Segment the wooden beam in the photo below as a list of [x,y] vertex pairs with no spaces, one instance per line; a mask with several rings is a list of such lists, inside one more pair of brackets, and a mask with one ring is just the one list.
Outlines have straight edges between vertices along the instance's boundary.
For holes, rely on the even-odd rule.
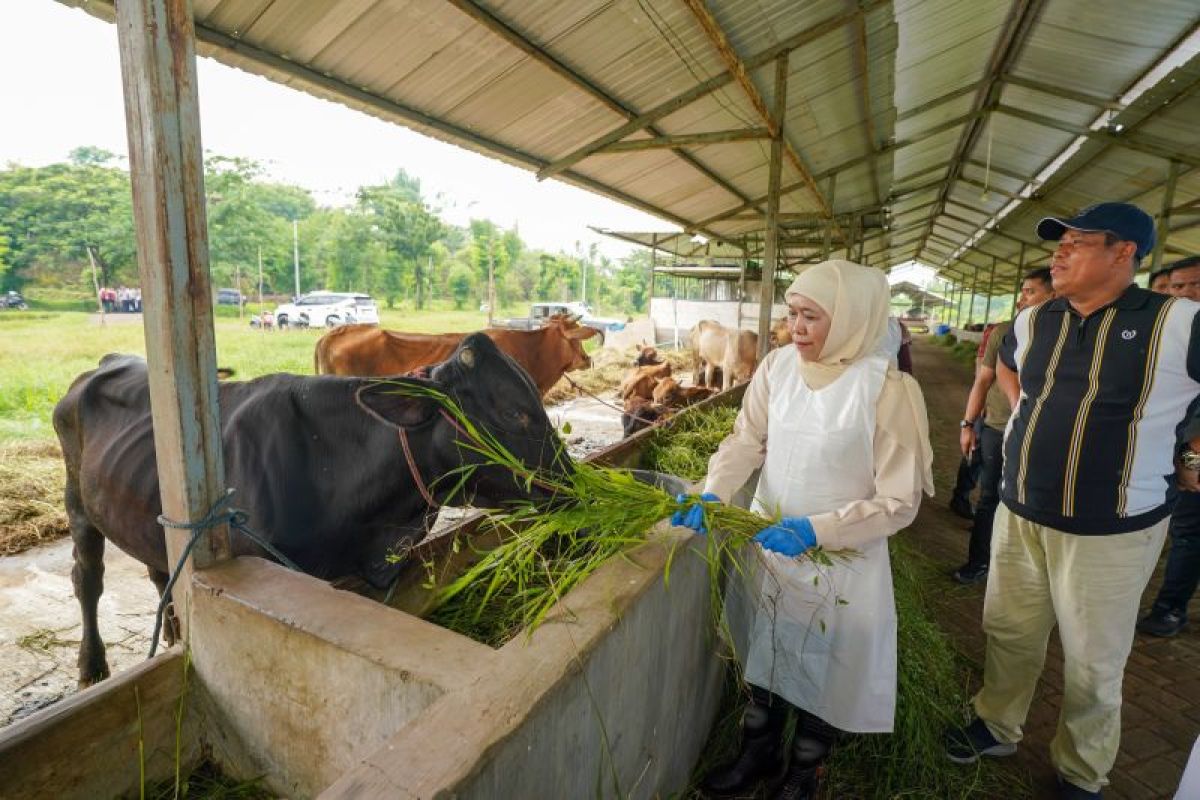
[[[154,441],[163,515],[184,523],[203,519],[226,491],[220,425],[200,130],[196,89],[195,42],[191,4],[185,0],[120,0],[116,18],[125,106],[140,281],[144,299],[143,317]],[[173,590],[175,606],[186,633],[190,612],[190,572],[230,557],[228,527],[222,523],[201,537]],[[168,564],[173,570],[190,538],[190,531],[168,528],[166,534]]]
[[[788,54],[783,54],[776,62],[774,86],[774,117],[780,124],[774,129],[771,145],[768,184],[767,223],[764,259],[762,266],[758,323],[758,357],[761,361],[770,349],[771,316],[775,291],[774,280],[779,254],[779,229],[777,217],[780,205],[780,189],[783,154],[785,147],[784,126],[788,72]],[[733,376],[725,377],[727,384]]]
[[996,107],[996,111],[1041,126],[1088,138],[1171,161],[1179,161],[1194,167],[1200,165],[1200,156],[1173,149],[1154,142],[1138,138],[1126,132],[1118,134],[1107,131],[1097,131],[1048,116],[1002,104]]
[[[773,137],[779,136],[784,126],[783,117],[773,117],[760,93],[750,77],[750,72],[715,18],[702,0],[683,0],[716,50],[737,84],[741,87],[757,113],[769,128]],[[820,209],[826,217],[833,217],[833,210],[819,188],[810,170],[799,153],[785,138],[783,142],[784,154],[810,190]],[[863,13],[856,14],[856,21],[862,22]],[[776,109],[784,107],[776,100]],[[777,185],[775,195],[779,194]],[[780,85],[777,78],[776,87]]]
[[1003,81],[1010,85],[1029,89],[1053,96],[1095,106],[1101,108],[1114,111],[1120,111],[1124,108],[1120,103],[1113,99],[1074,90],[1048,83],[1018,76],[1009,73],[1003,77]]
[[946,93],[898,114],[897,122],[905,121],[932,109],[963,96],[977,91],[979,87],[979,82],[974,82]]
[[687,134],[678,134],[615,142],[597,151],[597,155],[604,154],[634,152],[656,149],[674,149],[683,147],[767,139],[771,138],[768,128],[757,128],[738,129]]
[[860,72],[860,99],[864,121],[863,125],[867,148],[871,157],[868,163],[874,201],[879,204],[882,199],[877,171],[877,159],[875,155],[880,147],[876,134],[871,105],[870,88],[870,73],[868,53],[865,15],[860,15],[855,26],[856,54]]
[[[631,134],[732,83],[736,78],[731,72],[725,72],[692,87],[570,153],[548,164],[538,171],[537,178],[542,180],[562,172],[592,154],[602,147],[625,138]],[[775,45],[760,52],[744,61],[745,69],[750,72],[771,62],[779,55],[789,52],[837,30],[854,21],[858,15],[890,2],[890,0],[875,0],[865,8],[833,16],[794,35]]]

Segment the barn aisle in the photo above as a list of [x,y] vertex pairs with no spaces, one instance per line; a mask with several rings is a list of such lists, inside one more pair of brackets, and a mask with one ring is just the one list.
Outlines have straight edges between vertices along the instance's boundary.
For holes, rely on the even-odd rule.
[[[1126,670],[1121,750],[1104,797],[1119,800],[1172,798],[1193,744],[1200,731],[1200,631],[1193,627],[1171,640],[1138,635]],[[906,534],[941,567],[946,580],[931,592],[939,619],[965,657],[976,666],[972,691],[979,685],[984,652],[984,638],[980,629],[984,586],[960,587],[949,575],[965,559],[969,524],[946,509],[958,463],[958,424],[970,385],[971,371],[930,339],[919,336],[914,344],[914,372],[922,386],[928,408],[934,455],[937,498],[926,500],[913,527]],[[1018,760],[1033,776],[1037,798],[1053,798],[1054,774],[1048,759],[1048,743],[1053,736],[1062,696],[1062,655],[1057,636],[1053,635],[1042,680],[1032,706]],[[1148,608],[1160,583],[1165,554],[1142,602]],[[1200,603],[1193,599],[1191,618],[1200,618]]]

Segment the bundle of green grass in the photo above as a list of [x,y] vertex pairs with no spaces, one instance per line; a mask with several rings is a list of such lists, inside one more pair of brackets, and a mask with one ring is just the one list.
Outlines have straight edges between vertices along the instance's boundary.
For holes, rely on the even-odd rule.
[[[531,485],[535,480],[559,499],[550,509],[523,502],[490,514],[489,522],[500,543],[485,552],[462,574],[443,587],[436,588],[435,565],[429,565],[434,596],[429,620],[492,646],[499,646],[520,632],[532,633],[561,598],[606,562],[646,543],[651,530],[660,521],[695,502],[702,502],[706,527],[725,533],[704,539],[705,557],[709,563],[714,609],[719,613],[721,576],[729,568],[737,569],[732,554],[737,545],[774,521],[748,510],[689,497],[682,502],[661,489],[636,479],[630,471],[579,463],[568,475],[535,474],[485,431],[477,428],[450,397],[431,388],[397,384],[395,392],[436,399],[467,433],[470,443],[464,446],[481,456],[486,463],[503,467]],[[711,423],[689,423],[709,430],[710,449],[714,449],[731,425],[734,414],[723,410],[716,412],[723,421],[724,432],[714,437]],[[802,557],[823,564],[831,563],[831,555],[816,547]],[[465,472],[445,478],[464,482]]]

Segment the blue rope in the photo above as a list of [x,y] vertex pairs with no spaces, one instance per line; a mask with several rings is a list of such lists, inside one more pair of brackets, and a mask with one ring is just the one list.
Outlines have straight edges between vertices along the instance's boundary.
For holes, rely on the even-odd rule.
[[217,500],[202,519],[196,522],[178,522],[161,515],[157,516],[157,522],[164,527],[193,531],[174,569],[171,573],[157,608],[150,650],[148,658],[152,658],[156,652],[166,608],[171,601],[171,591],[186,561],[200,537],[205,531],[223,524],[245,536],[287,567],[295,571],[302,571],[295,563],[247,527],[249,517],[245,511],[235,508],[223,509],[231,500],[235,490],[229,487],[224,495]]

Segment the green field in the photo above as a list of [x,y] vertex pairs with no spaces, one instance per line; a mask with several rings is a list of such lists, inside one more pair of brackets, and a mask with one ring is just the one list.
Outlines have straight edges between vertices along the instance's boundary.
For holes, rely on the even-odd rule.
[[[77,375],[96,366],[101,355],[116,352],[146,354],[142,325],[129,315],[109,314],[107,325],[99,325],[97,315],[80,312],[29,312],[0,312],[0,444],[24,440],[54,440],[50,417],[54,405]],[[239,320],[235,309],[221,307],[215,322],[218,365],[235,369],[237,379],[247,379],[274,372],[313,373],[313,346],[324,331],[320,329],[264,332],[249,328],[249,307],[246,318]],[[477,311],[381,309],[381,323],[385,328],[422,332],[474,331],[486,325],[486,315]],[[503,316],[517,316],[521,310],[504,311]]]

